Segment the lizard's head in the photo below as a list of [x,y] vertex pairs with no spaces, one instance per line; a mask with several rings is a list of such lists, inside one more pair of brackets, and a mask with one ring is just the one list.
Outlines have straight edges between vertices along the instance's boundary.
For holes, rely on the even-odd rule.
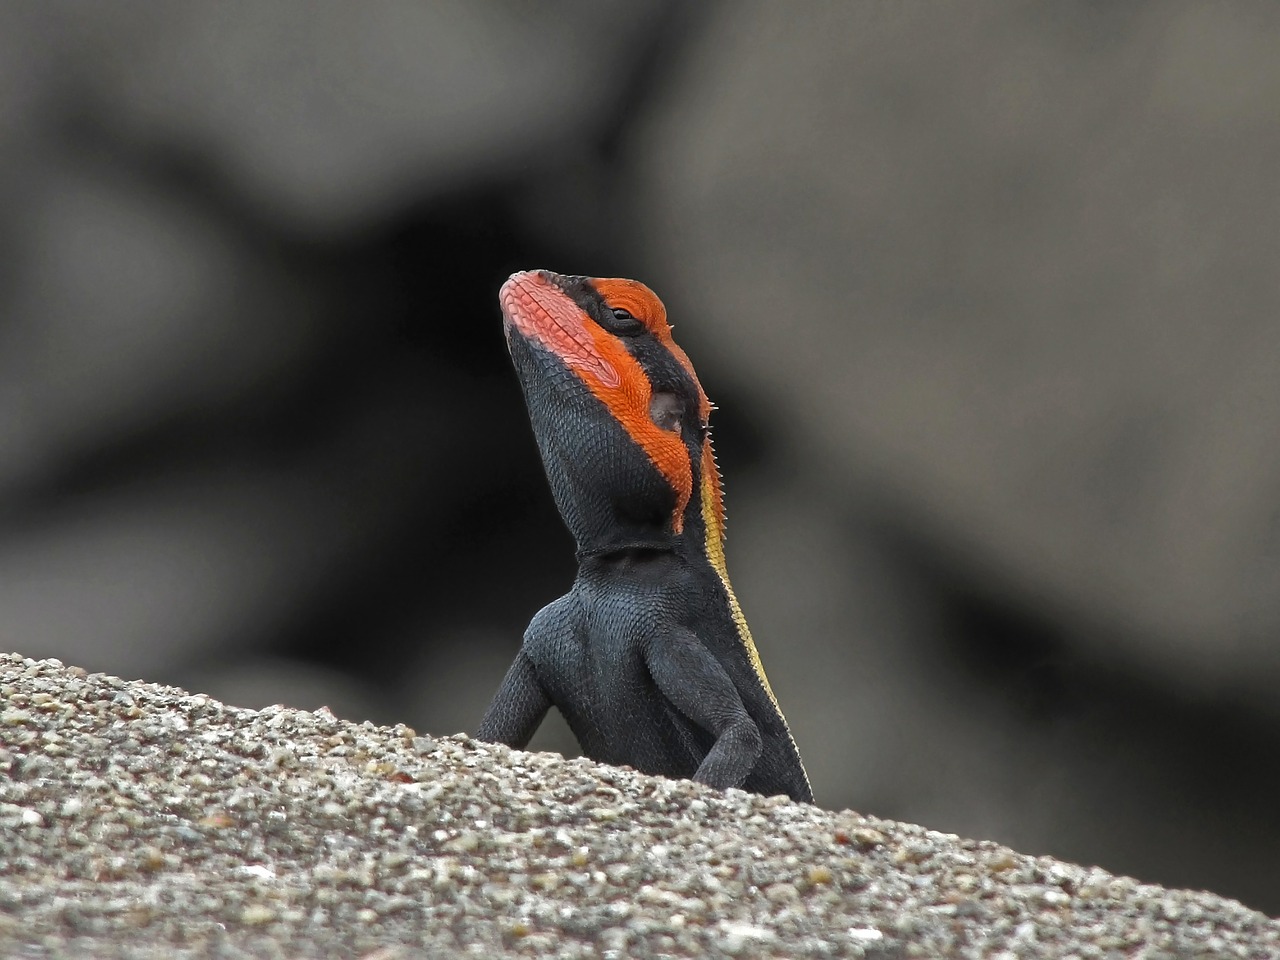
[[718,534],[720,525],[719,481],[709,443],[708,422],[711,406],[685,353],[673,341],[664,305],[648,287],[634,280],[564,276],[538,270],[514,274],[501,288],[500,300],[508,344],[526,399],[533,428],[558,507],[581,551],[601,551],[629,545],[659,545],[682,533],[689,518],[703,523],[709,510]]

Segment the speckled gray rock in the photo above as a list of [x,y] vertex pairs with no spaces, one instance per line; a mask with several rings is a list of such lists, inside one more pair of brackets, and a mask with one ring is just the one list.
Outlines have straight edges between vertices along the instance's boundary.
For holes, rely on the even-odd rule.
[[914,826],[636,774],[632,771],[478,744],[462,737],[430,738],[403,726],[383,728],[280,707],[250,712],[170,688],[0,654],[0,955],[29,957],[271,957],[604,956],[1260,958],[1280,957],[1280,923],[1212,894],[1171,890]]

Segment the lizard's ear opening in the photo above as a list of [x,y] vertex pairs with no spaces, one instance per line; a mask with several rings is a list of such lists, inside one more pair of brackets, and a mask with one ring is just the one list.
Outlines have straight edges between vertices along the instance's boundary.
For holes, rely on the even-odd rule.
[[652,421],[661,429],[677,433],[681,432],[684,413],[684,401],[677,395],[670,392],[654,392],[650,400],[649,411]]

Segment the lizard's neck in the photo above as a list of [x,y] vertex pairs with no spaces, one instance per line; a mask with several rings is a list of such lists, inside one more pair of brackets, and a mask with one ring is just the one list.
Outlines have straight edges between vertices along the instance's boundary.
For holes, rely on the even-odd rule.
[[701,454],[691,457],[694,495],[687,501],[678,531],[670,521],[664,525],[624,520],[617,513],[606,523],[593,525],[588,529],[583,520],[592,514],[574,509],[560,511],[575,537],[578,562],[642,552],[682,554],[693,561],[707,563],[727,582],[723,561],[723,500],[720,490],[720,480],[709,440],[704,440]]
[[605,561],[630,555],[656,554],[663,553],[669,554],[677,552],[681,545],[678,538],[655,536],[651,538],[640,537],[586,547],[580,547],[576,552],[576,558],[580,564],[597,560]]

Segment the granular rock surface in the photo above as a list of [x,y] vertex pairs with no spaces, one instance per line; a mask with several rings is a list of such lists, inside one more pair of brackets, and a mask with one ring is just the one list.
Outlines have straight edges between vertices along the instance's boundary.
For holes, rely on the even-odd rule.
[[545,755],[339,720],[326,711],[242,710],[173,689],[0,654],[0,957],[360,957],[370,960],[427,957],[927,957],[1148,958],[1280,958],[1280,922],[1208,893],[1168,890],[1104,872],[901,824],[839,812]]

